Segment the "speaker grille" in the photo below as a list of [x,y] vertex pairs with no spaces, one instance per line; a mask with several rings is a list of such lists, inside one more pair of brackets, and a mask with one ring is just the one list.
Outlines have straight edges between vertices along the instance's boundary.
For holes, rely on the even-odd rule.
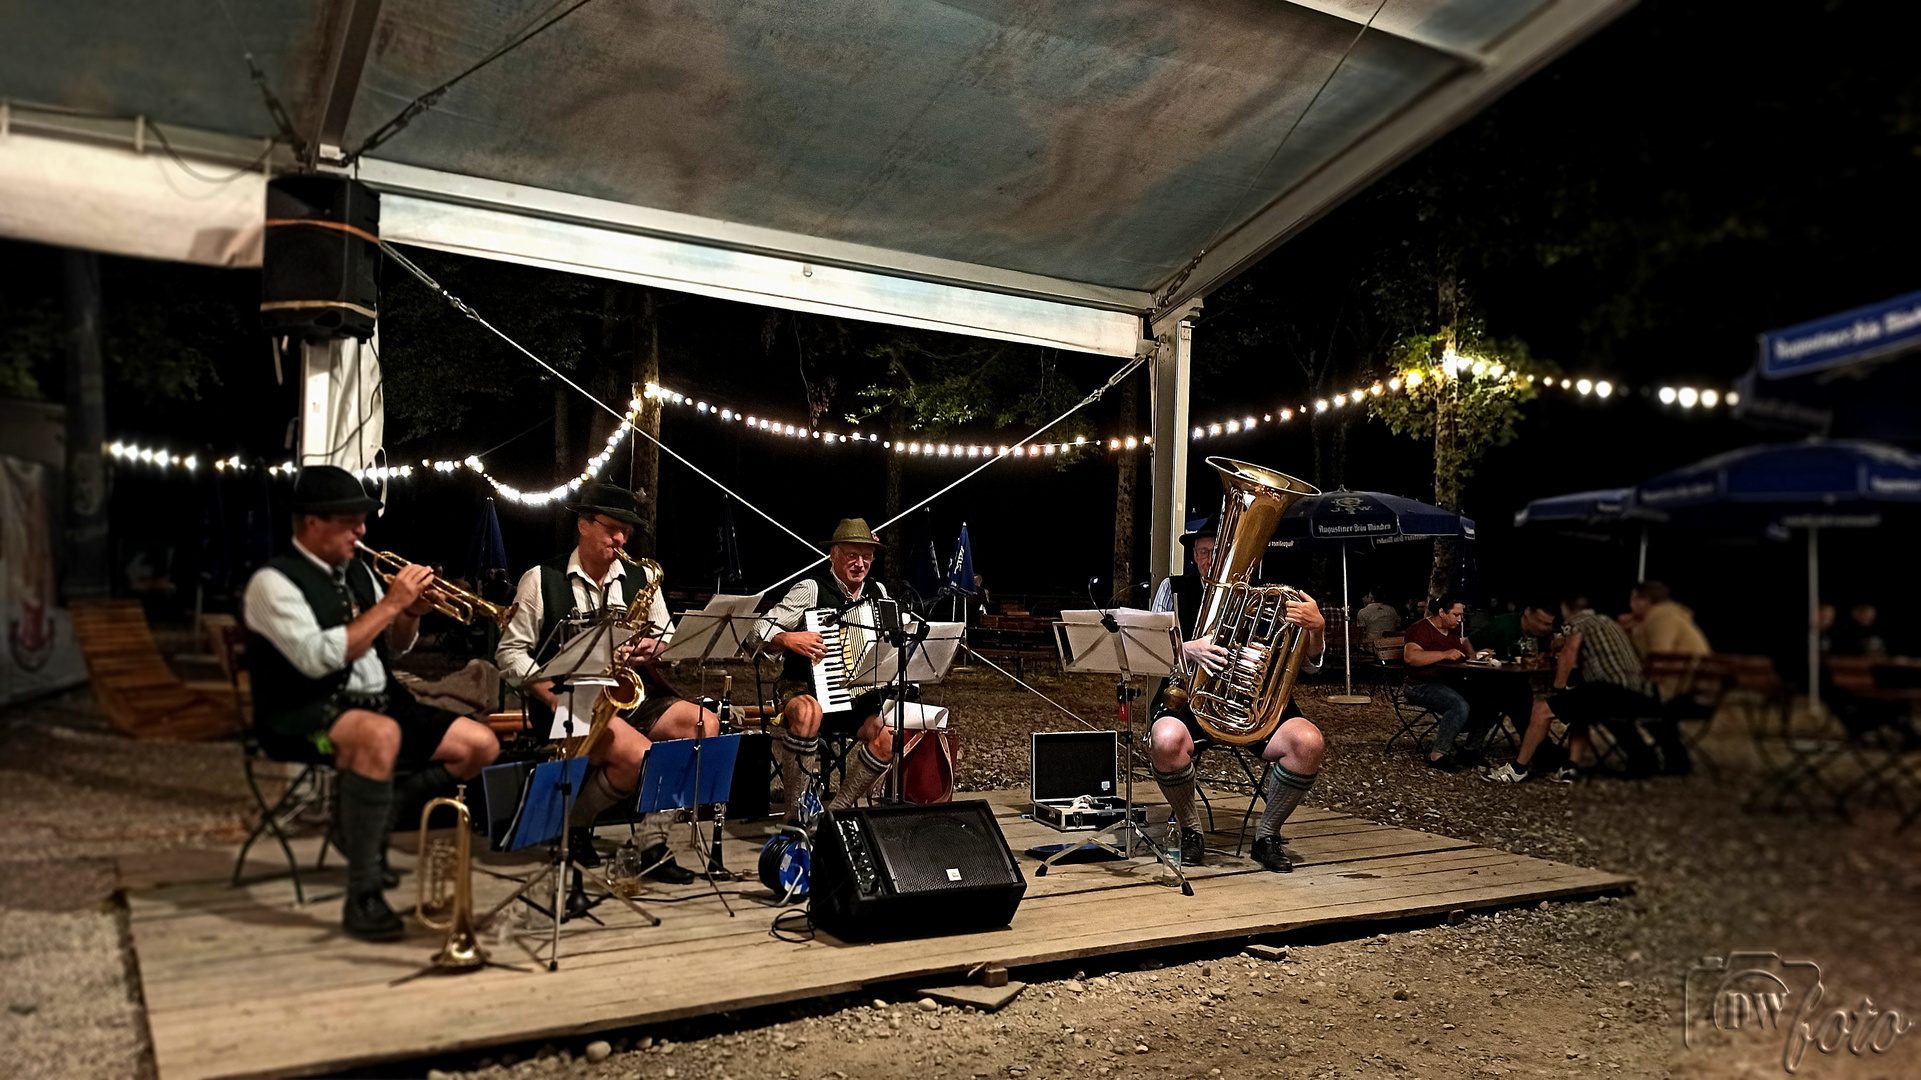
[[980,803],[950,805],[945,813],[870,813],[866,820],[875,849],[893,881],[897,895],[924,894],[1005,884],[1009,877],[1003,844],[997,827]]

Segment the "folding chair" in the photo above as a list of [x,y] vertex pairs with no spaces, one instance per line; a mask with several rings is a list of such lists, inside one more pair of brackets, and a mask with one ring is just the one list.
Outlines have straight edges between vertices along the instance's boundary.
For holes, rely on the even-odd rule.
[[1780,680],[1771,658],[1764,656],[1735,656],[1734,687],[1746,712],[1750,735],[1764,773],[1743,805],[1748,812],[1781,810],[1791,798],[1812,816],[1818,816],[1824,806],[1846,816],[1841,789],[1834,785],[1828,771],[1843,752],[1845,740],[1835,736],[1840,724],[1816,709],[1796,724],[1793,691]]
[[[285,855],[298,903],[306,903],[299,864],[289,842],[288,831],[297,819],[308,818],[330,823],[333,813],[334,773],[330,760],[316,752],[310,760],[288,761],[272,758],[262,750],[254,730],[250,703],[240,708],[243,771],[259,815],[236,856],[230,887],[239,887],[251,846],[270,833]],[[213,639],[220,665],[232,684],[237,705],[246,699],[241,684],[247,670],[247,651],[250,634],[243,625],[235,623],[213,627]],[[262,784],[263,774],[278,770],[287,783],[279,797],[270,803]],[[323,866],[330,843],[324,839],[314,868]]]
[[1405,693],[1405,684],[1388,687],[1387,695],[1398,725],[1396,731],[1391,734],[1383,748],[1383,755],[1389,754],[1395,742],[1403,736],[1407,737],[1417,751],[1433,734],[1438,727],[1440,716],[1428,708],[1408,700]]
[[[1247,746],[1218,742],[1211,739],[1196,740],[1192,760],[1198,773],[1204,754],[1219,749],[1239,770],[1243,778],[1209,779],[1213,783],[1233,787],[1245,787],[1249,792],[1249,800],[1237,839],[1235,854],[1239,857],[1247,841],[1248,829],[1256,804],[1266,800],[1266,783],[1273,765]],[[1211,803],[1204,784],[1196,783],[1196,792],[1201,798],[1208,820],[1207,832],[1217,832]]]

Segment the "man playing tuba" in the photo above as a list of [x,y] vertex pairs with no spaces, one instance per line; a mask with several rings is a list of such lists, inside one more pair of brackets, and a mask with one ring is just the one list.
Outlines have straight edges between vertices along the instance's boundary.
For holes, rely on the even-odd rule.
[[[1318,776],[1324,756],[1323,733],[1302,713],[1290,694],[1282,714],[1283,720],[1261,748],[1262,759],[1273,764],[1265,789],[1266,807],[1257,824],[1251,854],[1264,868],[1276,872],[1291,872],[1293,866],[1278,831]],[[1181,829],[1181,855],[1184,866],[1202,865],[1206,845],[1195,800],[1196,773],[1193,760],[1197,743],[1209,738],[1185,705],[1170,707],[1151,724],[1148,749],[1157,782]],[[1217,673],[1230,661],[1229,653],[1206,637],[1194,638],[1196,618],[1202,606],[1206,574],[1213,563],[1219,519],[1213,517],[1202,528],[1181,538],[1192,557],[1191,567],[1184,575],[1163,580],[1151,605],[1156,612],[1176,611],[1180,623],[1183,652],[1189,663]],[[1306,631],[1302,670],[1311,673],[1320,669],[1325,646],[1324,619],[1314,599],[1302,593],[1285,604],[1285,621]]]
[[[566,558],[529,569],[521,578],[516,595],[517,613],[500,638],[495,660],[504,677],[530,696],[535,726],[545,728],[559,704],[550,680],[532,680],[538,670],[558,653],[568,634],[555,632],[567,621],[583,622],[610,606],[623,606],[648,589],[638,571],[631,580],[620,556],[633,529],[641,524],[643,508],[634,493],[610,484],[589,482],[566,507],[576,515],[578,544]],[[664,648],[671,635],[665,597],[654,587],[647,618],[654,629],[618,647],[615,662],[635,667],[645,684],[646,698],[624,718],[615,717],[589,754],[592,765],[570,816],[570,852],[585,866],[599,865],[592,843],[592,823],[605,810],[636,795],[643,760],[654,739],[692,738],[699,723],[708,737],[719,734],[717,716],[672,692],[652,676],[645,665]],[[672,811],[647,814],[637,833],[648,875],[666,883],[684,884],[696,878],[666,853]],[[576,717],[585,735],[588,711],[584,695]]]

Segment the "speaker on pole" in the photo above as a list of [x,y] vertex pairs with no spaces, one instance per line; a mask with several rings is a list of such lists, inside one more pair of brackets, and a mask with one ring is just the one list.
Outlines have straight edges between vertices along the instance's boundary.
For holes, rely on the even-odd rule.
[[261,320],[270,333],[314,340],[351,337],[364,341],[372,335],[377,315],[380,261],[378,193],[347,176],[295,175],[275,178],[268,183],[262,271]]
[[813,925],[844,941],[909,938],[1000,927],[1009,924],[1025,893],[1026,883],[987,802],[969,801],[930,805],[893,805],[826,812],[818,826],[812,858],[809,913]]

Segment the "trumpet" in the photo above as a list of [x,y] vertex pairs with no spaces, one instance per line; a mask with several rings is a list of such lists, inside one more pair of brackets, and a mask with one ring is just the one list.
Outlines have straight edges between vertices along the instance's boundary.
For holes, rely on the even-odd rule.
[[[433,799],[422,809],[418,848],[420,861],[416,917],[429,929],[446,931],[446,940],[431,962],[433,969],[453,971],[473,970],[488,963],[487,953],[479,943],[471,890],[471,815],[464,799],[465,784],[459,785],[454,796]],[[428,822],[436,808],[444,806],[452,808],[457,816],[454,841],[429,838]],[[446,918],[438,919],[428,912],[445,910]]]
[[[464,624],[471,624],[478,616],[485,615],[504,632],[517,611],[517,604],[501,605],[492,603],[474,593],[453,585],[436,575],[428,587],[441,594],[441,599],[433,604],[434,610]],[[396,574],[411,563],[393,553],[374,550],[357,540],[355,546],[366,554],[382,581],[390,585]]]

